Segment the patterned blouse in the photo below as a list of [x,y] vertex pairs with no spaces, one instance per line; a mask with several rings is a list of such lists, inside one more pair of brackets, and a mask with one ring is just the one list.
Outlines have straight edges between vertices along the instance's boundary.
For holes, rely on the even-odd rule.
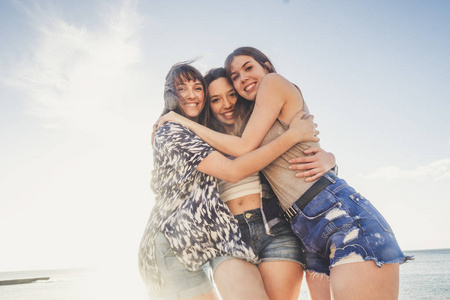
[[158,232],[163,232],[178,259],[191,271],[197,270],[207,261],[217,256],[230,255],[248,260],[253,263],[257,263],[257,257],[251,249],[241,239],[238,223],[226,206],[219,198],[217,186],[217,179],[196,170],[197,165],[215,149],[202,140],[190,130],[177,123],[167,122],[156,133],[154,143],[154,169],[152,175],[151,187],[155,195],[155,202],[140,245],[139,258],[139,268],[145,283],[154,290],[159,289],[164,283],[160,275],[156,262],[155,239]]

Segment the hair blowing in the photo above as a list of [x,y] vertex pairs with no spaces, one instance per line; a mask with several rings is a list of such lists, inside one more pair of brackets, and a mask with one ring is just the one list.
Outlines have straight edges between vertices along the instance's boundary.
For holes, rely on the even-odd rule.
[[[177,91],[176,86],[183,83],[183,80],[188,81],[198,81],[202,84],[204,91],[206,100],[206,95],[207,91],[205,82],[203,77],[201,73],[194,67],[190,64],[194,61],[186,61],[173,65],[166,76],[165,80],[164,93],[164,106],[162,116],[170,111],[173,111],[188,118],[193,119],[184,114],[183,110],[180,108],[179,103],[186,101],[179,94]],[[198,122],[203,120],[204,116],[204,112],[202,112],[193,120]]]

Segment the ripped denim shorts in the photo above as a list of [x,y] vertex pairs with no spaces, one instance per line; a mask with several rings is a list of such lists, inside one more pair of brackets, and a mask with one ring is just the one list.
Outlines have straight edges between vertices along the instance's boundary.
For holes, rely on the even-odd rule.
[[317,194],[301,211],[294,202],[293,207],[298,214],[291,220],[291,228],[303,243],[306,251],[306,270],[317,273],[329,275],[332,267],[348,263],[367,261],[374,261],[379,267],[387,263],[402,263],[413,258],[404,255],[398,244],[391,228],[384,218],[366,198],[357,192],[344,181],[333,174],[329,173],[325,175],[332,183]]

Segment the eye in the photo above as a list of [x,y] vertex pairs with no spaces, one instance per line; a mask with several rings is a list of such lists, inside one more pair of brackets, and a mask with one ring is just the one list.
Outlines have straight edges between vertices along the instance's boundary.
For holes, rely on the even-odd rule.
[[237,80],[239,76],[237,75],[235,75],[231,77],[232,81],[236,81]]
[[185,88],[183,87],[179,87],[175,90],[180,93],[181,92],[185,91]]
[[248,71],[252,69],[252,66],[249,66],[244,70]]
[[211,103],[217,103],[219,100],[219,98],[212,98],[211,101]]
[[238,97],[237,96],[236,92],[233,92],[229,94],[229,97],[234,98]]

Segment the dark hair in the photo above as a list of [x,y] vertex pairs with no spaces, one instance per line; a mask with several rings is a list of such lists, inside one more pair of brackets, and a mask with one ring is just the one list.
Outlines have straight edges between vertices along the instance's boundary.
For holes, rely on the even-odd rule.
[[[276,70],[269,58],[265,54],[259,50],[255,48],[251,47],[241,47],[236,49],[230,54],[227,57],[224,64],[226,73],[228,80],[231,80],[231,63],[235,57],[243,55],[251,57],[265,69],[270,73],[276,73]],[[235,108],[235,134],[240,136],[244,130],[245,126],[247,123],[252,113],[256,101],[250,101],[243,99],[241,96],[236,103]]]
[[275,68],[270,60],[264,53],[257,49],[252,47],[241,47],[236,49],[230,54],[227,57],[224,64],[227,76],[229,79],[231,76],[231,64],[233,60],[236,56],[241,56],[243,55],[252,57],[255,61],[259,63],[263,68],[267,69],[269,73],[276,73]]
[[176,89],[176,85],[182,83],[183,79],[189,81],[193,81],[198,80],[202,84],[204,91],[206,100],[207,91],[205,82],[203,77],[201,73],[194,67],[190,64],[194,61],[187,61],[173,65],[166,76],[165,80],[164,95],[164,108],[162,114],[163,115],[169,112],[169,111],[173,111],[179,114],[198,122],[202,121],[204,118],[204,110],[195,118],[191,118],[185,115],[183,111],[179,106],[179,101],[183,102],[185,101],[179,94]]
[[[219,132],[226,133],[223,123],[218,120],[212,112],[211,105],[210,96],[208,93],[208,97],[205,106],[205,119],[204,125],[214,130]],[[210,70],[206,73],[204,77],[207,88],[211,83],[220,78],[223,78],[227,80],[229,84],[233,87],[233,84],[227,76],[224,68],[215,68]],[[236,104],[234,109],[235,113],[234,115],[235,125],[241,117],[241,114],[247,111],[252,103],[249,101],[243,98],[237,93],[238,98],[236,103],[242,103],[239,105],[240,109],[236,110]],[[234,129],[234,134],[238,133]],[[238,128],[234,126],[235,129]]]

